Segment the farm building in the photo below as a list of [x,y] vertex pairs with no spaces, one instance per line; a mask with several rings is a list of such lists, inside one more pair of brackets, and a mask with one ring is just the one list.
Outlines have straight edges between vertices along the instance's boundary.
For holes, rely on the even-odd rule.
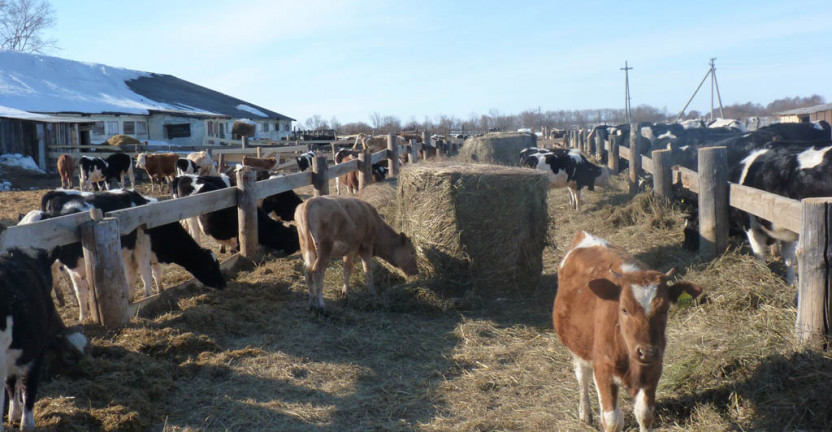
[[[256,138],[275,140],[290,134],[292,118],[170,75],[165,75],[81,62],[46,56],[0,50],[0,122],[0,153],[13,151],[37,157],[44,140],[47,146],[90,145],[100,144],[116,134],[129,135],[141,141],[163,141],[180,146],[198,146],[232,138],[231,129],[234,121],[241,120],[256,123]],[[48,125],[62,132],[50,135]]]
[[780,117],[780,122],[787,123],[800,123],[825,120],[826,121],[832,123],[832,104],[823,104],[814,106],[794,109],[776,113]]

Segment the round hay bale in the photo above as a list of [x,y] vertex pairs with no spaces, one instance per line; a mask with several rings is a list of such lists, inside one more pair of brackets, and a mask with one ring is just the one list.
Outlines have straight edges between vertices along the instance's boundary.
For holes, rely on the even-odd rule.
[[256,132],[256,124],[250,121],[237,120],[233,123],[232,130],[232,136],[244,136],[251,137],[255,136]]
[[399,176],[397,218],[401,230],[411,236],[419,251],[419,268],[424,275],[441,280],[447,286],[493,292],[522,290],[531,291],[537,288],[543,265],[542,255],[547,235],[548,221],[547,200],[548,182],[545,174],[526,169],[480,165],[443,163],[414,165],[404,168]]
[[141,145],[142,143],[137,139],[133,137],[127,135],[123,135],[119,134],[120,135],[115,135],[111,137],[103,143],[106,145],[120,147],[128,145]]
[[459,153],[460,161],[466,162],[483,163],[502,165],[510,165],[515,166],[518,164],[520,151],[529,147],[536,147],[537,143],[537,135],[526,133],[490,133],[483,136],[470,138],[466,140]]

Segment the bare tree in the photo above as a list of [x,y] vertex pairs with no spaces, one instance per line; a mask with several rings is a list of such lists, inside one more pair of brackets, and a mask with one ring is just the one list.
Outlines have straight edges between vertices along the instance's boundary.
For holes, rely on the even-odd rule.
[[372,125],[374,129],[377,129],[382,126],[383,122],[383,117],[380,113],[376,112],[373,112],[370,116],[370,120]]
[[57,48],[57,42],[52,39],[43,39],[43,32],[48,28],[54,26],[56,21],[53,8],[47,0],[12,0],[4,1],[0,0],[0,48],[15,51],[37,53],[42,53],[47,50]]
[[328,129],[327,121],[323,119],[321,115],[316,114],[309,118],[305,121],[305,125],[308,130],[317,130]]

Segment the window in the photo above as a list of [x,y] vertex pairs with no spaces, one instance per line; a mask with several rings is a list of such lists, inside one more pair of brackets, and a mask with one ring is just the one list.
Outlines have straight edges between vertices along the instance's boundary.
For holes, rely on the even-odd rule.
[[135,121],[125,121],[124,120],[123,125],[124,134],[132,135],[135,134]]
[[179,124],[165,125],[165,133],[167,138],[176,138],[191,137],[190,124],[185,124]]
[[264,132],[268,132],[269,130],[269,125],[271,124],[267,123],[263,123],[263,130]]
[[211,121],[207,121],[207,125],[206,130],[207,128],[207,134],[209,137],[214,136],[213,129],[214,123]]
[[107,121],[106,124],[106,129],[105,134],[108,135],[115,135],[119,133],[118,122],[119,121]]
[[146,135],[147,133],[147,123],[144,121],[137,121],[136,124],[136,134],[139,135]]
[[92,134],[95,135],[104,135],[105,131],[105,122],[101,121],[97,121],[99,122],[95,122],[95,123],[92,130]]
[[225,137],[225,135],[226,123],[220,122],[219,124],[218,122],[219,130],[219,137],[224,139]]

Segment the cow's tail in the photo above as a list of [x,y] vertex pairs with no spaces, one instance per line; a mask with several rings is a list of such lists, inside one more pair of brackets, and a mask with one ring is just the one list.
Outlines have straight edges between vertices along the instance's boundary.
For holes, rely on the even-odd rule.
[[317,269],[318,263],[314,237],[310,231],[308,222],[309,220],[309,212],[307,203],[303,203],[296,208],[294,216],[294,220],[297,227],[298,236],[305,267],[310,271],[313,272]]

